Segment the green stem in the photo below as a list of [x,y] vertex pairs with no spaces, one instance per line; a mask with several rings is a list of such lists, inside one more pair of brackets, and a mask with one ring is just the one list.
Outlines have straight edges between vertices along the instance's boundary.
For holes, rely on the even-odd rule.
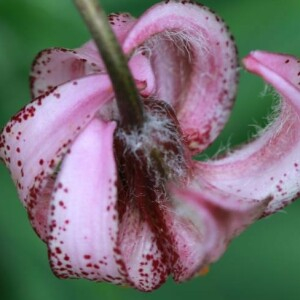
[[99,4],[97,0],[74,0],[75,5],[76,5],[88,28],[97,46],[105,65],[113,86],[120,115],[120,121],[123,128],[128,130],[141,127],[144,122],[144,109],[137,90],[135,84],[134,80],[128,67],[126,58],[111,28],[104,11]]

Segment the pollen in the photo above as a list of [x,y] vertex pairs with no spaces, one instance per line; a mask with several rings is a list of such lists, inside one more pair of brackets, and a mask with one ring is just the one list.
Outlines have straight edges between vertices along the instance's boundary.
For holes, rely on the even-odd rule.
[[210,269],[210,266],[209,265],[205,265],[205,266],[201,268],[199,272],[197,274],[200,276],[205,276],[209,273]]

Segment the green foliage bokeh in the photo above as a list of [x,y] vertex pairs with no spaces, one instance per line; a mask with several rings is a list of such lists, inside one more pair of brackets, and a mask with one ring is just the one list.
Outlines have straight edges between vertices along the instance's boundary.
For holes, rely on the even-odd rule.
[[[52,274],[48,264],[46,247],[37,237],[31,228],[25,212],[18,199],[17,194],[7,170],[1,164],[0,169],[0,297],[4,300],[24,300],[109,299],[180,299],[184,298],[193,299],[218,300],[286,299],[291,300],[300,298],[300,226],[299,211],[300,204],[296,202],[284,212],[258,222],[233,242],[221,260],[211,267],[209,274],[179,285],[170,281],[159,290],[149,294],[144,294],[137,291],[107,284],[98,284],[82,280],[59,280]],[[89,35],[71,1],[49,0],[0,0],[0,127],[2,127],[14,113],[29,101],[28,74],[31,62],[36,54],[42,49],[54,46],[69,47],[77,47],[89,39]],[[300,39],[299,28],[300,4],[299,0],[227,0],[203,0],[202,3],[211,7],[226,20],[235,36],[241,58],[254,49],[261,49],[279,52],[285,52],[300,56]],[[266,85],[258,78],[241,70],[241,78],[237,102],[230,121],[212,149],[211,153],[230,139],[231,145],[246,141],[253,130],[253,124],[265,124],[265,118],[271,108],[272,96],[260,97]],[[102,0],[103,5],[107,12],[126,11],[138,17],[146,8],[159,1],[145,0]]]

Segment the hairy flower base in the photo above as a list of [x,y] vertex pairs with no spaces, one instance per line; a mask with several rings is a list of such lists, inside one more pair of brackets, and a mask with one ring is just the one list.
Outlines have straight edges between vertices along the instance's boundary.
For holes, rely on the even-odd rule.
[[150,177],[157,181],[152,183],[158,186],[166,183],[166,180],[183,181],[188,172],[187,168],[188,150],[185,144],[181,129],[173,108],[165,102],[152,99],[144,99],[143,103],[146,113],[146,120],[142,128],[132,130],[128,132],[118,125],[115,134],[115,151],[117,160],[120,161],[120,167],[126,166],[127,160],[123,158],[127,155],[130,156],[146,168]]

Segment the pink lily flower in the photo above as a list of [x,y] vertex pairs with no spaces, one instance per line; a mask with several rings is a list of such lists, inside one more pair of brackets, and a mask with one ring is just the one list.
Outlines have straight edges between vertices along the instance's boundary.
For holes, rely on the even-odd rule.
[[275,121],[254,140],[225,157],[211,161],[201,162],[192,160],[193,155],[204,150],[214,141],[228,119],[236,92],[238,67],[235,44],[224,22],[206,7],[187,1],[167,1],[152,7],[137,20],[126,14],[114,14],[108,17],[124,53],[129,57],[129,65],[145,108],[147,119],[140,131],[126,132],[121,126],[111,83],[93,40],[75,50],[55,48],[42,51],[34,62],[31,75],[31,88],[33,100],[11,119],[2,132],[0,138],[0,156],[10,171],[33,227],[41,239],[47,244],[51,268],[59,278],[80,278],[130,285],[142,291],[150,291],[159,287],[171,274],[176,282],[180,282],[195,276],[203,267],[216,261],[226,249],[229,242],[255,220],[282,209],[299,195],[300,187],[300,144],[299,116],[300,84],[300,61],[291,56],[255,51],[244,59],[246,69],[260,76],[277,90],[282,97],[281,109]]

